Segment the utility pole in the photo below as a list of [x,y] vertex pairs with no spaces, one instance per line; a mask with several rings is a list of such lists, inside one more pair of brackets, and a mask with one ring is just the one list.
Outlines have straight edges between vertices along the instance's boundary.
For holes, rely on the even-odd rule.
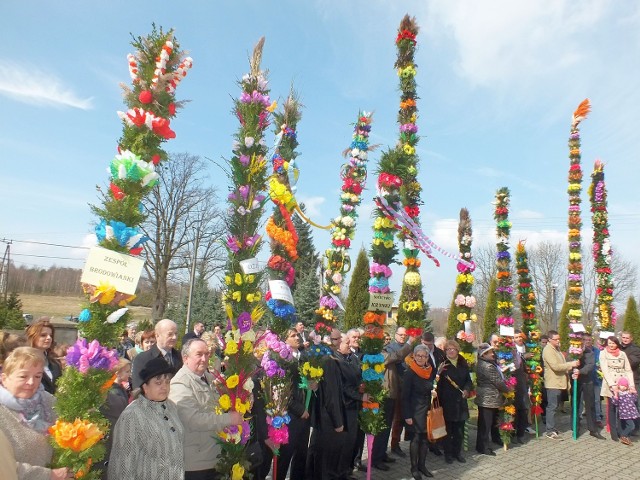
[[7,244],[0,268],[0,296],[2,296],[3,301],[6,302],[8,297],[8,278],[10,258],[10,247],[13,241],[9,240],[3,239],[1,241]]

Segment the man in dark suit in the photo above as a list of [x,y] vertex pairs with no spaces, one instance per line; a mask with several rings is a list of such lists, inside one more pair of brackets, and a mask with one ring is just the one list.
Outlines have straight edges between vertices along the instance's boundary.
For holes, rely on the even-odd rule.
[[132,387],[135,389],[140,388],[142,381],[140,373],[144,367],[152,358],[163,357],[167,363],[173,367],[174,374],[182,367],[183,363],[182,357],[179,351],[174,348],[177,342],[177,325],[172,321],[168,319],[162,319],[155,326],[156,343],[148,350],[137,355],[134,359],[132,366]]
[[189,340],[195,338],[201,338],[201,336],[204,332],[205,331],[205,327],[203,323],[201,322],[197,322],[194,326],[194,327],[193,331],[187,333],[183,336],[182,341],[183,346]]

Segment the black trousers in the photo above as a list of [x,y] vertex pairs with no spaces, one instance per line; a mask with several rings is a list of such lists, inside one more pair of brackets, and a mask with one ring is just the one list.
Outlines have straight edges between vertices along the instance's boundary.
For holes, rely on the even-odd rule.
[[[584,401],[584,413],[588,431],[593,432],[597,430],[596,424],[595,407],[595,399],[594,386],[593,382],[582,382],[578,381],[578,389],[579,393],[577,405],[578,405],[578,426],[580,422],[580,414],[582,402]],[[572,416],[573,414],[573,407],[572,409]]]
[[340,463],[340,458],[344,448],[345,432],[336,432],[328,426],[329,431],[314,428],[310,441],[309,454],[307,461],[307,478],[315,480],[341,480]]
[[289,426],[289,443],[282,445],[279,449],[279,454],[276,480],[284,480],[287,476],[287,470],[291,469],[290,480],[304,480],[305,474],[306,461],[308,450],[310,427],[309,419],[304,420],[298,417],[292,417]]
[[611,397],[606,397],[607,404],[608,408],[608,422],[610,430],[610,433],[612,440],[618,441],[620,436],[620,422],[618,418],[618,409],[616,405],[612,401]]
[[497,408],[489,408],[478,406],[478,423],[476,443],[476,450],[481,453],[483,453],[490,449],[492,437],[492,427],[496,426],[498,410]]
[[444,451],[446,456],[451,457],[455,457],[461,454],[463,442],[465,421],[447,421],[445,420],[447,435],[444,440]]

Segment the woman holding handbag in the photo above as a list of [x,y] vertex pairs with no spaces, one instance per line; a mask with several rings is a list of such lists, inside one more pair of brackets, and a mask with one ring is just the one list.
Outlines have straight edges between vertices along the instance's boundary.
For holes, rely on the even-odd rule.
[[428,446],[426,426],[427,420],[427,415],[431,402],[431,393],[435,376],[435,368],[430,364],[427,346],[420,344],[415,347],[412,355],[408,356],[405,361],[408,368],[403,377],[402,396],[402,410],[410,440],[410,451],[411,473],[415,480],[421,480],[423,475],[427,477],[433,477],[432,473],[427,469],[425,464]]
[[440,365],[439,378],[437,385],[437,395],[443,410],[447,433],[444,443],[445,461],[450,465],[454,459],[461,463],[465,463],[466,459],[462,455],[462,448],[465,422],[469,417],[469,410],[467,400],[473,387],[468,362],[459,354],[460,346],[455,340],[448,340],[445,345],[446,360]]

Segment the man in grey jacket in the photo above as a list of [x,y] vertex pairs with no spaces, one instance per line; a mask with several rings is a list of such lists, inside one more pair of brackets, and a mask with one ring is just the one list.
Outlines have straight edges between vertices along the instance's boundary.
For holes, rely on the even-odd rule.
[[185,480],[207,480],[219,478],[215,468],[217,457],[220,451],[217,441],[218,433],[228,426],[240,425],[243,419],[239,413],[233,411],[222,414],[215,413],[214,409],[218,402],[218,394],[213,384],[214,376],[207,371],[210,353],[207,345],[203,340],[195,338],[188,341],[183,345],[182,352],[183,365],[171,381],[169,399],[176,404],[179,416],[184,428],[184,452]]

